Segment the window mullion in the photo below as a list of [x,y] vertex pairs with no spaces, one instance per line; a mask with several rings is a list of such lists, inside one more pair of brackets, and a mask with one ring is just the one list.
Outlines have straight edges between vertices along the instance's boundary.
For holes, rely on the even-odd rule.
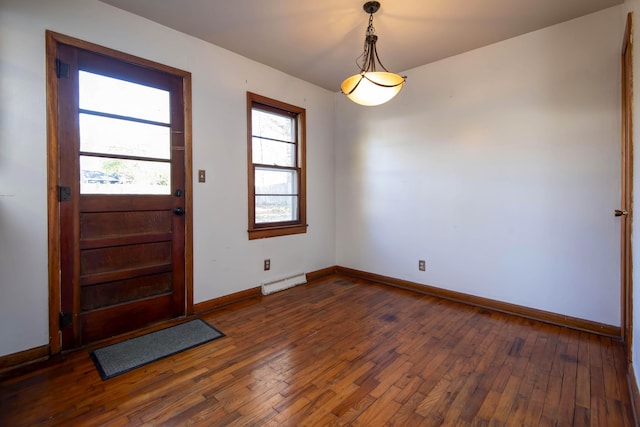
[[289,144],[297,145],[297,141],[290,141],[273,138],[268,137],[259,135],[258,134],[254,134],[253,133],[252,138],[256,138],[258,139],[271,141]]
[[267,169],[271,169],[290,170],[294,170],[298,172],[299,172],[299,168],[295,166],[282,166],[270,164],[253,163],[254,166],[258,168]]

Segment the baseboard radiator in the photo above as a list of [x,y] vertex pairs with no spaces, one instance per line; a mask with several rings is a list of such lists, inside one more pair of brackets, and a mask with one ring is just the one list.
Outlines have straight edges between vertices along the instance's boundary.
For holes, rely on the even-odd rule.
[[271,294],[275,292],[281,291],[295,286],[307,283],[306,275],[303,273],[266,283],[262,284],[261,288],[262,290],[262,294],[265,295]]

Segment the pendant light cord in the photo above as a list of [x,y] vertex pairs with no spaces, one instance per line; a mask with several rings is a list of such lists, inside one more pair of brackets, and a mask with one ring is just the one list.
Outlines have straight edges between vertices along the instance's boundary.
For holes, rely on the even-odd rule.
[[[378,38],[375,33],[375,29],[373,25],[373,13],[370,13],[369,21],[366,33],[363,52],[356,60],[356,64],[360,69],[361,74],[368,72],[376,72],[376,61],[381,68],[388,72],[387,68],[383,65],[379,58],[376,47],[376,43]],[[362,61],[362,64],[359,62]]]

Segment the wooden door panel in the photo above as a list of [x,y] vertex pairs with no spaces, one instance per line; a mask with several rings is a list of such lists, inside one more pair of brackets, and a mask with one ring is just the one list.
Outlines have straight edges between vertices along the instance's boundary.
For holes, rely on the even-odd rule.
[[79,319],[82,332],[83,342],[91,342],[127,332],[141,328],[150,324],[159,322],[174,317],[172,309],[173,300],[171,295],[163,295],[161,296],[144,299],[92,311],[80,314]]
[[80,252],[80,276],[82,280],[87,277],[99,274],[110,273],[118,274],[121,270],[134,271],[150,267],[154,267],[171,264],[172,246],[171,242],[155,242],[157,243],[138,244],[83,250]]
[[129,245],[137,243],[149,243],[166,241],[170,241],[172,238],[172,234],[168,232],[169,233],[149,233],[133,235],[129,235],[114,237],[109,237],[93,239],[84,239],[80,241],[80,249],[86,249],[101,248],[111,246],[116,246]]
[[126,269],[106,272],[83,276],[79,279],[80,286],[87,286],[114,281],[131,279],[138,277],[142,277],[155,274],[159,274],[172,271],[172,265],[168,263],[166,264],[160,264],[147,267],[143,267],[132,269]]
[[[79,306],[72,290],[79,285],[78,273],[79,269],[78,247],[79,231],[78,227],[79,215],[78,207],[79,203],[79,197],[71,197],[70,200],[58,203],[59,226],[60,278],[61,283],[60,296],[60,307],[54,307],[60,313],[71,313],[74,319],[71,325],[59,328],[63,349],[76,347],[81,344],[79,333],[79,324],[76,320]],[[80,181],[74,177],[76,169],[74,165],[78,156],[79,142],[79,134],[76,121],[67,119],[76,116],[79,107],[78,102],[78,97],[74,96],[78,82],[78,73],[69,73],[67,78],[56,78],[59,97],[56,107],[58,116],[57,131],[58,145],[56,154],[60,165],[56,169],[58,187],[67,187],[72,195],[79,194]],[[77,62],[77,49],[67,45],[62,44],[58,46],[56,56],[59,62],[72,64]]]
[[146,298],[170,293],[172,289],[172,275],[170,271],[169,273],[155,274],[129,279],[112,281],[86,285],[82,286],[80,295],[81,301],[81,312],[85,312],[101,308],[128,302],[138,299]]
[[148,211],[171,210],[175,207],[176,196],[160,195],[108,195],[108,197],[96,195],[83,195],[80,201],[80,210],[85,213],[92,212],[114,212],[137,211]]
[[90,239],[111,238],[115,236],[120,237],[128,235],[153,234],[170,233],[172,228],[173,213],[170,211],[125,211],[123,212],[87,212],[82,214],[80,220],[80,238],[83,240]]

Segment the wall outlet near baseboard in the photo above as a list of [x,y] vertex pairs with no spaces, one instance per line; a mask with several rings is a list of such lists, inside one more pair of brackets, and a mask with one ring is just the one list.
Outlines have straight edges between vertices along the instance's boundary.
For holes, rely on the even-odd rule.
[[264,271],[270,270],[270,259],[265,259],[264,262]]
[[426,271],[426,264],[425,260],[419,260],[419,266],[418,264],[419,270],[420,271]]

